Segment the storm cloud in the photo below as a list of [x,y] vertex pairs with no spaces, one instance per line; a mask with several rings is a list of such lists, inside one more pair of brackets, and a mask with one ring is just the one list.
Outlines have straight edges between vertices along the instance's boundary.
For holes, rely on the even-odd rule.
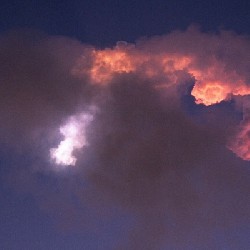
[[[131,220],[131,227],[124,229],[126,239],[119,238],[114,249],[161,249],[162,244],[169,245],[169,249],[186,249],[190,241],[195,248],[210,249],[219,249],[215,234],[219,227],[226,231],[241,224],[246,225],[250,215],[249,185],[249,162],[237,157],[230,149],[241,156],[231,145],[240,128],[239,124],[246,116],[246,102],[249,92],[249,77],[250,45],[248,37],[239,36],[231,32],[223,31],[218,34],[205,34],[192,27],[183,32],[178,31],[159,37],[141,39],[135,44],[119,42],[114,48],[98,49],[75,40],[63,37],[53,37],[33,31],[15,31],[1,36],[0,43],[0,114],[1,118],[0,135],[3,147],[7,147],[13,156],[3,180],[15,190],[30,194],[35,197],[41,209],[52,216],[57,217],[59,228],[78,228],[95,231],[102,227],[93,219],[94,214],[100,216],[100,220],[114,216],[111,211],[115,208],[117,215],[125,213]],[[86,131],[88,146],[74,152],[77,159],[75,166],[58,166],[49,159],[49,151],[62,139],[58,128],[71,116],[86,112],[94,105],[96,109],[94,117]],[[236,250],[241,243],[228,237],[224,240]]]

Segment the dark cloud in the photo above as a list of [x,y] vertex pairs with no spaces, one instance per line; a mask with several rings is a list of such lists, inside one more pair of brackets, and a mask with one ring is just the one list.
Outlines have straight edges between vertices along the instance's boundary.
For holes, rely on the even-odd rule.
[[[231,171],[231,165],[227,150],[222,146],[226,144],[226,132],[221,134],[221,128],[199,126],[184,114],[179,105],[175,106],[169,104],[171,97],[163,103],[159,96],[159,92],[145,83],[129,78],[118,82],[114,79],[114,84],[110,88],[110,100],[105,108],[103,105],[101,117],[96,117],[97,137],[91,143],[95,149],[93,156],[94,170],[90,172],[90,180],[107,199],[116,202],[135,214],[137,221],[130,233],[130,243],[118,249],[155,249],[166,240],[173,241],[180,249],[188,237],[201,247],[204,242],[209,243],[206,233],[211,232],[215,225],[221,222],[221,213],[225,212],[223,222],[226,226],[236,220],[228,213],[228,207],[234,198],[230,198],[229,184],[225,189],[226,194],[221,194],[220,187],[223,182],[230,182],[226,176],[218,178],[218,172],[225,171]],[[218,205],[219,211],[214,211],[208,220],[205,210]],[[229,196],[224,204],[213,204],[212,199],[223,199],[223,195]],[[188,235],[190,228],[196,229],[200,239]],[[209,204],[207,197],[208,193],[211,199]],[[203,231],[198,233],[198,228]],[[214,177],[219,179],[213,181]],[[242,209],[247,213],[247,209]]]
[[[188,243],[199,249],[218,249],[214,234],[218,228],[226,232],[233,227],[244,223],[249,217],[249,195],[250,186],[247,163],[235,157],[226,147],[232,129],[239,120],[232,104],[220,104],[215,107],[196,107],[193,98],[183,99],[190,95],[190,86],[194,84],[194,79],[185,72],[179,72],[181,85],[161,89],[155,87],[151,79],[141,78],[142,71],[115,75],[106,86],[91,85],[89,77],[79,79],[70,73],[81,54],[86,53],[87,69],[93,61],[89,60],[91,48],[70,39],[31,33],[15,32],[2,36],[0,43],[0,75],[1,85],[0,93],[1,137],[3,141],[18,148],[18,152],[13,150],[14,157],[4,180],[19,191],[33,195],[42,209],[58,219],[60,227],[64,229],[75,228],[96,230],[100,225],[93,222],[92,214],[97,214],[102,218],[115,216],[111,213],[116,206],[133,218],[132,228],[128,230],[129,238],[119,243],[118,249],[157,249],[166,243],[172,249],[188,249]],[[88,130],[88,140],[89,146],[76,153],[78,160],[76,169],[65,169],[60,172],[48,172],[54,166],[48,161],[49,149],[58,142],[58,127],[68,116],[87,109],[92,103],[98,107],[94,120]],[[216,50],[215,56],[226,57],[222,52],[242,44],[242,50],[246,50],[245,40],[227,33],[221,41],[214,35],[204,34],[191,30],[184,33],[177,32],[167,36],[139,42],[138,48],[159,54],[162,49],[180,53],[191,53],[198,50],[202,68],[202,57]],[[237,249],[238,243],[228,238],[227,242]],[[245,63],[241,62],[239,72],[245,72]],[[224,45],[227,40],[233,41]],[[237,53],[236,58],[242,58]]]
[[70,75],[70,71],[74,64],[77,57],[82,53],[83,47],[79,42],[69,39],[61,37],[51,37],[35,32],[28,31],[24,32],[20,31],[15,31],[1,37],[0,42],[0,65],[1,63],[0,76],[1,80],[0,109],[2,121],[0,127],[2,132],[1,136],[8,141],[11,139],[14,141],[20,139],[29,141],[34,134],[41,128],[42,129],[52,126],[58,126],[58,122],[68,115],[74,112],[84,99],[85,103],[88,99],[87,91],[82,91],[86,88],[86,84],[83,80],[80,82]]

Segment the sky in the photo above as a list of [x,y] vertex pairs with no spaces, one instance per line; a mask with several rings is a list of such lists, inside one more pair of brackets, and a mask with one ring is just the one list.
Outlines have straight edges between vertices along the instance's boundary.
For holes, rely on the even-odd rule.
[[250,87],[249,65],[250,61],[250,2],[242,0],[234,1],[165,1],[161,0],[127,1],[102,0],[70,1],[10,1],[2,1],[0,12],[0,190],[0,249],[13,250],[33,249],[94,250],[183,250],[210,249],[234,250],[250,248]]

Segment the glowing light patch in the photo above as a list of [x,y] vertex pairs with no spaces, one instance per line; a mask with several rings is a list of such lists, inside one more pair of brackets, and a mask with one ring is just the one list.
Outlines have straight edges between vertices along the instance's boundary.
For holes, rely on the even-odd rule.
[[88,145],[88,143],[86,139],[86,129],[89,124],[93,119],[93,114],[85,113],[79,115],[70,117],[64,125],[60,127],[60,133],[64,136],[64,140],[63,140],[59,143],[58,147],[50,149],[50,156],[51,158],[56,164],[61,165],[70,165],[74,166],[75,165],[77,160],[73,153],[75,149],[80,149],[83,147]]
[[105,50],[101,51],[95,51],[93,52],[94,58],[94,63],[92,68],[90,72],[92,80],[97,83],[106,83],[112,79],[112,74],[116,72],[117,73],[127,73],[131,72],[135,70],[135,66],[134,66],[130,57],[129,58],[129,54],[123,51],[117,50]]
[[206,82],[205,84],[201,85],[195,85],[192,91],[192,95],[194,96],[196,100],[195,99],[196,104],[203,104],[207,106],[222,102],[224,100],[226,100],[228,95],[229,95],[230,91],[227,86],[224,86],[224,85],[220,83]]

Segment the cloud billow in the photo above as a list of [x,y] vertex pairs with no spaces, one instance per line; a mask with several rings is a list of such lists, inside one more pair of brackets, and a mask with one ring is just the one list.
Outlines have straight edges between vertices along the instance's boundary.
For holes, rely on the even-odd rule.
[[[21,187],[36,197],[42,209],[58,217],[59,223],[64,226],[70,224],[74,227],[87,228],[89,224],[81,222],[89,217],[83,208],[83,203],[95,212],[115,205],[133,216],[135,221],[131,229],[127,231],[128,239],[119,243],[119,249],[158,249],[163,244],[168,244],[178,249],[186,249],[188,240],[197,249],[205,245],[211,248],[217,247],[212,235],[217,226],[226,231],[235,225],[243,223],[249,215],[249,177],[245,168],[247,163],[232,153],[228,147],[239,156],[243,156],[228,141],[236,136],[232,131],[238,131],[233,114],[222,112],[226,109],[238,113],[239,107],[224,106],[221,102],[249,95],[249,73],[246,66],[250,51],[249,39],[224,31],[219,34],[206,34],[192,28],[184,32],[177,31],[164,36],[140,40],[134,45],[121,42],[114,47],[100,50],[68,38],[16,32],[1,36],[0,40],[1,84],[0,99],[1,131],[0,138],[13,149],[13,154],[24,154],[31,159],[28,164],[13,164],[8,171],[8,183],[17,188]],[[83,112],[88,112],[94,105],[95,111],[86,132],[81,125],[78,132],[86,135],[87,147],[77,147],[74,153],[74,166],[69,166],[60,173],[60,167],[49,160],[50,149],[56,147],[62,140],[59,129],[70,117],[76,118]],[[183,107],[182,99],[183,95],[193,96],[192,108],[196,109],[203,105],[205,121],[214,115],[213,122],[198,122]],[[217,105],[219,112],[214,112],[213,105]],[[77,202],[72,202],[72,195]],[[57,210],[62,211],[59,217]],[[54,168],[58,171],[48,171]]]

